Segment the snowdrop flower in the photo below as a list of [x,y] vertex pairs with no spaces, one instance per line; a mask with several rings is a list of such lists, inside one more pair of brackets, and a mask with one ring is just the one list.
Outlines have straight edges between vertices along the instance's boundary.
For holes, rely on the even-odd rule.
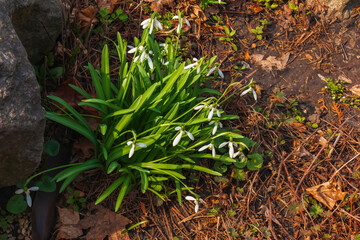
[[133,155],[134,154],[136,145],[142,148],[146,148],[147,146],[146,144],[142,143],[135,143],[135,139],[134,141],[128,141],[127,143],[128,147],[130,145],[132,146],[129,152],[129,157],[130,159]]
[[189,69],[197,66],[198,64],[198,59],[197,58],[193,58],[194,63],[188,65],[183,68],[185,69]]
[[205,145],[198,150],[200,152],[205,150],[208,149],[212,151],[212,155],[214,159],[216,155],[215,149],[215,147],[212,141],[210,144]]
[[[182,18],[183,21],[181,22],[179,22],[177,29],[177,33],[179,34],[182,27],[183,22],[185,21],[185,22],[189,27],[191,26],[189,21],[185,18]],[[175,20],[173,19],[179,19],[179,17],[180,16],[176,15],[171,19]]]
[[149,52],[146,51],[146,47],[139,45],[141,46],[139,46],[135,48],[131,46],[127,46],[130,48],[132,48],[127,52],[130,53],[135,53],[137,51],[139,52],[140,56],[136,56],[133,61],[133,62],[137,62],[140,58],[141,63],[142,62],[146,60],[147,60],[149,66],[152,70],[154,68],[152,60],[150,56],[150,55],[154,53],[150,50]]
[[240,96],[244,96],[245,95],[251,91],[252,91],[253,96],[255,101],[257,101],[257,95],[255,90],[251,87],[249,88],[243,92],[242,93]]
[[231,137],[229,142],[224,142],[219,145],[219,148],[221,148],[227,145],[228,145],[229,150],[229,154],[230,158],[234,158],[238,156],[239,155],[239,151],[235,153],[234,149],[234,145],[236,148],[238,145],[237,143],[233,143],[232,139]]
[[30,195],[30,191],[38,191],[39,189],[39,187],[35,186],[28,188],[25,187],[24,189],[19,189],[15,191],[15,194],[20,194],[25,193],[26,195],[26,200],[29,207],[33,206],[32,205],[32,200]]
[[214,67],[211,69],[209,71],[206,76],[210,76],[216,69],[217,68],[219,76],[222,78],[224,78],[224,74],[223,73],[220,69],[221,68],[214,66],[216,67]]
[[140,52],[141,52],[145,49],[144,46],[141,45],[137,47],[134,47],[130,45],[128,45],[128,49],[129,48],[131,49],[127,52],[130,53],[134,53],[138,50]]
[[240,162],[244,162],[246,159],[246,157],[243,152],[240,154]]
[[174,130],[179,131],[178,135],[175,138],[173,142],[173,146],[176,146],[180,141],[183,134],[186,133],[188,137],[192,140],[194,140],[195,139],[193,135],[189,132],[185,130],[182,129],[182,127],[178,126],[174,128],[176,129]]
[[[185,199],[189,201],[194,201],[195,203],[195,213],[197,213],[199,209],[199,203],[196,198],[195,198],[191,196],[186,196]],[[203,201],[200,197],[199,200],[200,202],[204,202]]]
[[208,120],[209,122],[212,118],[215,110],[217,115],[220,119],[221,115],[220,110],[216,107],[219,107],[219,105],[217,105],[214,107],[212,103],[209,107],[210,110],[208,116]]
[[194,106],[194,110],[196,110],[196,111],[201,109],[204,108],[208,108],[208,106],[204,104],[201,104],[199,105],[195,107]]
[[214,124],[214,127],[212,131],[212,135],[215,135],[219,126],[221,129],[223,126],[223,124],[219,121],[212,121],[208,124],[210,125]]
[[159,30],[162,30],[163,28],[161,24],[157,19],[156,17],[153,19],[150,18],[145,20],[141,23],[141,25],[143,28],[144,29],[150,26],[149,34],[151,34],[153,30],[153,28],[155,28]]

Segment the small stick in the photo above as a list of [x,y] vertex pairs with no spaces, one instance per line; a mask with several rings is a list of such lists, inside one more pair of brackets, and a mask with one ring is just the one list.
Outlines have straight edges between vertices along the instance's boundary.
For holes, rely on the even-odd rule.
[[342,170],[345,166],[355,159],[360,155],[360,153],[359,153],[356,155],[345,163],[346,164],[342,164],[344,165],[338,169],[338,170],[334,172],[329,181],[330,183],[334,177],[335,177],[338,172]]

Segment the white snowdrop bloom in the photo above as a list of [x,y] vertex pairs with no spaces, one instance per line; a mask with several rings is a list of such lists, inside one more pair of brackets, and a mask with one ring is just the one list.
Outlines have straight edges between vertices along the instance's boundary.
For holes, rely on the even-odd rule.
[[203,199],[201,199],[200,197],[198,202],[197,199],[191,196],[186,196],[185,199],[189,201],[194,201],[195,203],[195,213],[197,213],[199,209],[199,200],[201,202],[204,202]]
[[184,69],[188,69],[196,67],[198,64],[198,59],[197,58],[193,58],[194,63],[188,65],[184,67]]
[[214,107],[212,103],[209,107],[210,110],[208,116],[208,120],[209,122],[212,118],[215,111],[216,111],[217,116],[220,118],[221,116],[220,110],[218,109],[219,105],[217,105]]
[[[182,22],[179,22],[178,25],[177,29],[177,33],[180,33],[180,31],[182,27],[182,25],[184,21],[185,21],[185,22],[189,27],[191,26],[189,21],[185,18],[183,16],[182,21]],[[173,19],[179,19],[179,17],[180,16],[176,15],[171,19],[175,20]]]
[[224,78],[224,74],[223,73],[220,69],[221,68],[214,66],[216,67],[211,68],[207,74],[206,76],[210,76],[216,69],[217,68],[218,73],[221,78]]
[[182,127],[178,126],[174,128],[176,129],[174,130],[179,131],[178,135],[175,138],[173,142],[173,146],[176,146],[180,141],[183,134],[186,133],[188,137],[192,140],[194,140],[195,139],[193,135],[189,132],[185,130],[182,129]]
[[257,94],[255,90],[251,87],[247,89],[243,92],[242,92],[240,96],[244,96],[245,95],[251,91],[252,91],[253,96],[255,101],[257,101]]
[[163,29],[161,24],[157,19],[156,17],[153,19],[150,18],[145,20],[141,23],[141,25],[143,28],[144,29],[150,26],[149,33],[150,35],[155,27],[156,29],[161,30]]
[[206,76],[210,76],[216,69],[216,65],[215,67],[211,68],[207,74]]
[[237,144],[232,142],[232,140],[229,140],[231,141],[221,143],[219,146],[219,148],[221,148],[227,145],[228,145],[229,150],[229,154],[230,158],[234,158],[240,153],[238,152],[235,153],[234,148],[234,146],[236,147],[239,145]]
[[220,69],[219,67],[218,69],[218,73],[221,78],[224,78],[224,74],[223,73]]
[[207,108],[207,106],[203,104],[201,104],[199,105],[195,107],[194,106],[194,110],[197,110],[195,111],[202,109],[203,108]]
[[219,126],[221,129],[223,126],[223,124],[219,121],[212,121],[208,124],[210,125],[214,124],[214,127],[212,131],[212,135],[215,135]]
[[15,191],[15,194],[20,194],[25,193],[26,197],[27,204],[30,208],[32,205],[32,200],[30,195],[30,191],[38,191],[39,189],[39,187],[35,186],[28,188],[25,187],[25,189],[19,189]]
[[145,48],[145,47],[141,45],[137,47],[134,47],[129,45],[129,46],[127,47],[131,49],[127,52],[130,53],[134,53],[138,50],[140,52],[142,52]]
[[246,159],[246,157],[244,153],[242,152],[240,155],[240,162],[244,162]]
[[206,145],[205,145],[198,150],[200,152],[205,150],[208,149],[212,151],[212,155],[214,159],[216,155],[215,147],[213,143],[211,143]]
[[133,155],[134,154],[136,145],[142,148],[146,148],[147,146],[146,144],[142,143],[136,143],[133,141],[128,141],[127,144],[128,146],[131,145],[131,148],[129,152],[129,157],[130,159]]

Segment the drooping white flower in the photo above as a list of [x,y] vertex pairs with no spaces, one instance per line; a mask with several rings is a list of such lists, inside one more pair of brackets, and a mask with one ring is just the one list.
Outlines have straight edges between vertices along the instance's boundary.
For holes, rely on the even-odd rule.
[[192,140],[194,140],[195,139],[193,135],[189,132],[183,129],[182,127],[178,126],[174,128],[176,129],[174,130],[178,131],[179,131],[179,132],[175,138],[173,142],[173,146],[176,146],[180,141],[183,134],[186,133],[188,137]]
[[186,196],[185,199],[189,201],[194,201],[195,205],[195,213],[197,213],[199,209],[199,202],[200,200],[200,202],[204,202],[200,197],[198,202],[198,200],[195,198],[191,196]]
[[209,122],[212,118],[215,111],[216,111],[217,116],[220,118],[221,116],[220,110],[218,109],[219,105],[213,106],[213,105],[212,103],[209,107],[210,110],[208,116],[208,120]]
[[161,24],[157,19],[156,17],[153,19],[150,18],[145,20],[141,23],[141,25],[143,28],[144,29],[150,26],[149,33],[150,35],[155,27],[156,29],[161,30],[163,29]]
[[234,145],[236,148],[238,145],[237,143],[233,143],[232,139],[229,140],[231,141],[221,143],[219,146],[219,148],[221,148],[227,145],[228,145],[229,151],[229,157],[231,158],[235,158],[237,155],[238,157],[239,151],[235,153],[234,149]]
[[208,149],[212,151],[212,155],[214,159],[216,155],[215,147],[213,143],[211,143],[206,145],[205,145],[198,150],[200,152],[205,150]]
[[129,153],[128,157],[131,158],[133,155],[135,151],[136,145],[142,148],[146,148],[147,146],[146,144],[142,143],[135,143],[135,141],[128,141],[127,143],[128,147],[130,145],[132,145],[130,150]]
[[194,110],[197,110],[195,111],[202,109],[203,108],[207,108],[208,106],[204,104],[201,104],[199,105],[195,107],[194,106]]
[[247,89],[243,92],[242,92],[240,96],[244,96],[245,95],[251,91],[252,91],[253,96],[255,101],[257,101],[257,94],[255,90],[251,87]]
[[212,131],[212,135],[215,135],[219,126],[221,129],[223,126],[223,124],[219,121],[212,121],[208,124],[210,125],[214,124],[214,127]]
[[138,50],[140,52],[141,52],[145,49],[144,46],[141,45],[137,47],[135,47],[128,45],[128,49],[129,48],[131,49],[127,52],[130,53],[134,53]]
[[25,187],[25,189],[19,189],[15,191],[15,194],[20,194],[25,193],[26,197],[27,204],[30,208],[32,205],[32,200],[30,195],[30,191],[38,191],[39,189],[39,187],[35,186],[28,188]]
[[[179,22],[178,25],[177,29],[177,33],[180,33],[180,31],[182,27],[182,25],[184,21],[185,21],[185,22],[189,27],[191,26],[189,21],[185,18],[183,16],[182,21],[182,22]],[[179,19],[179,17],[180,16],[176,15],[171,19],[175,20],[173,19]]]
[[134,58],[133,62],[137,62],[140,59],[141,62],[147,61],[150,68],[151,69],[153,69],[154,68],[152,60],[150,55],[154,53],[151,50],[147,52],[146,49],[146,47],[139,45],[141,46],[139,46],[135,48],[131,46],[128,47],[132,48],[127,52],[130,53],[136,53],[134,52],[138,51],[139,55]]
[[184,67],[184,69],[188,69],[196,67],[198,64],[198,59],[197,58],[193,58],[194,63],[188,65]]
[[220,67],[216,67],[216,66],[212,68],[211,68],[207,74],[206,76],[210,76],[217,68],[218,73],[221,78],[224,78],[224,74],[223,73],[220,69]]
[[219,67],[218,69],[218,73],[221,78],[224,78],[224,74],[223,73],[220,69]]

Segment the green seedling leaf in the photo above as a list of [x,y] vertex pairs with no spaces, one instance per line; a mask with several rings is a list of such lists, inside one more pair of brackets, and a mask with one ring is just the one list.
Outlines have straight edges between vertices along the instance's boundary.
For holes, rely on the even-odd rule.
[[51,69],[50,68],[50,72],[49,70],[51,76],[54,78],[60,78],[58,77],[62,76],[63,72],[63,67],[56,67]]
[[11,197],[7,203],[6,207],[7,211],[8,211],[13,214],[18,214],[26,210],[27,208],[27,204],[25,200],[23,195],[15,195]]
[[39,190],[45,192],[52,192],[56,190],[56,182],[49,176],[47,176],[43,175],[40,180],[40,181],[35,182],[35,184],[34,185],[39,187]]
[[60,145],[58,141],[54,140],[51,140],[47,141],[44,145],[44,152],[50,156],[54,156],[58,155],[60,149]]
[[246,156],[250,159],[249,160],[246,165],[249,170],[258,170],[262,167],[263,161],[263,159],[261,155],[257,153],[253,153],[255,154],[249,154]]

